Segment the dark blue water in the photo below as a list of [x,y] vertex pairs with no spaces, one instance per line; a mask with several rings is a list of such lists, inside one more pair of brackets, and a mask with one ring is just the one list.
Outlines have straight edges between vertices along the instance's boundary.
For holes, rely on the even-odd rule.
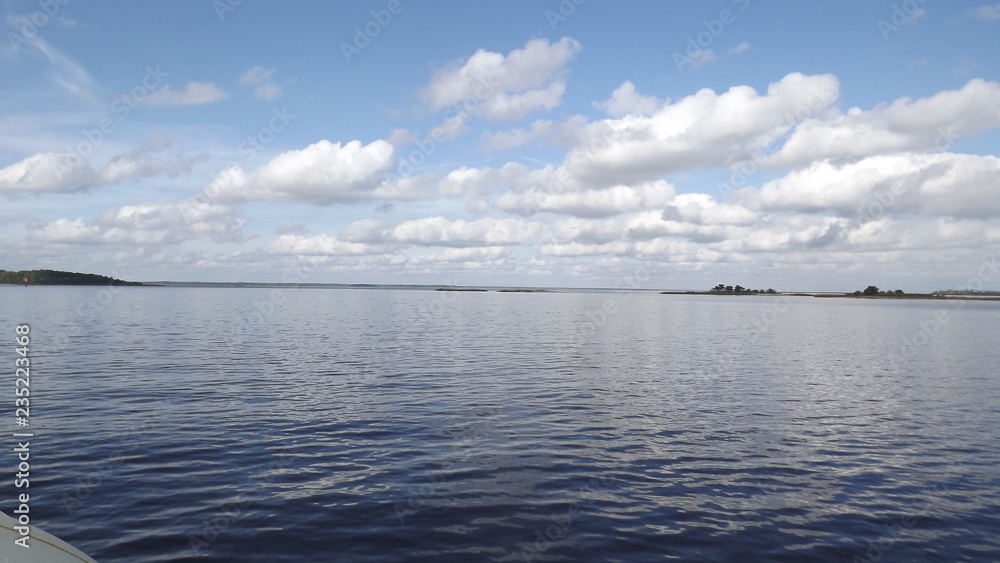
[[[758,296],[674,296],[645,293],[506,294],[357,289],[84,288],[1,287],[0,300],[0,358],[13,378],[15,324],[31,325],[32,522],[103,561],[805,561],[1000,561],[1000,302],[887,301]],[[7,453],[0,505],[8,515],[15,506],[14,454]],[[7,385],[9,414],[3,424],[13,432],[13,385]]]

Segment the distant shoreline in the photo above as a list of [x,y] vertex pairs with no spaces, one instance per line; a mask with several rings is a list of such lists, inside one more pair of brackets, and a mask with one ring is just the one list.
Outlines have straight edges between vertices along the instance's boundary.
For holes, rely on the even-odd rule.
[[763,296],[767,297],[782,296],[792,296],[826,298],[875,299],[898,300],[961,300],[988,301],[1000,301],[1000,296],[988,295],[978,296],[971,294],[956,294],[950,295],[928,294],[920,294],[916,293],[910,294],[856,295],[852,293],[809,293],[805,292],[773,293],[730,293],[707,291],[661,291],[661,295],[700,295],[723,296],[745,296],[756,297]]
[[165,281],[131,282],[101,275],[49,270],[32,270],[12,271],[0,270],[0,286],[87,286],[91,287],[110,286],[201,288],[316,289],[364,289],[387,290],[402,289],[447,292],[542,293],[602,292],[629,292],[658,293],[664,295],[759,296],[793,296],[834,298],[909,300],[961,300],[1000,301],[1000,296],[991,291],[980,294],[944,293],[953,290],[944,290],[940,293],[906,293],[884,292],[869,294],[830,292],[776,292],[772,290],[743,290],[736,292],[713,290],[676,290],[608,288],[562,287],[557,288],[486,286],[444,286],[428,284],[409,284],[331,283],[317,282],[303,283],[267,282],[183,282]]

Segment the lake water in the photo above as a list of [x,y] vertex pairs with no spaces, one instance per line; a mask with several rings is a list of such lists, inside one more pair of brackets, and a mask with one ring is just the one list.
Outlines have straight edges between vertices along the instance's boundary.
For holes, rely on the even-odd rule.
[[[1000,561],[1000,302],[859,300],[764,296],[677,296],[643,292],[475,293],[364,289],[293,289],[22,287],[0,287],[0,360],[8,368],[6,429],[14,433],[14,326],[31,325],[31,521],[102,561],[758,561]],[[14,438],[9,436],[0,505],[9,515],[16,506]],[[0,553],[16,559],[15,547],[4,545]]]

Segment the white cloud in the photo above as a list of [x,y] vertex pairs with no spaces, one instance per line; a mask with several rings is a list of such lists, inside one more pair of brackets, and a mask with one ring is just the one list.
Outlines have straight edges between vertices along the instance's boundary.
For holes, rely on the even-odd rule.
[[176,106],[199,105],[210,103],[229,97],[229,94],[214,84],[201,82],[189,82],[183,91],[174,91],[169,84],[149,94],[142,102],[147,105],[156,106]]
[[563,166],[572,175],[590,183],[603,184],[654,180],[672,172],[725,165],[760,150],[789,132],[799,120],[825,112],[837,98],[840,84],[833,75],[808,76],[794,73],[771,85],[763,96],[748,86],[736,86],[721,94],[705,89],[672,103],[665,103],[650,116],[628,115],[618,119],[608,119],[588,124],[583,130],[581,143],[567,154]]
[[611,98],[605,101],[594,103],[595,107],[604,110],[609,116],[618,117],[630,114],[645,115],[651,115],[662,103],[654,96],[647,96],[639,94],[631,81],[627,81],[612,92]]
[[[45,68],[48,79],[71,93],[85,99],[97,100],[99,88],[87,70],[73,59],[47,42],[40,36],[36,34],[26,45],[29,52],[39,54],[49,63]],[[15,22],[19,20],[25,25],[35,26],[30,21],[30,15],[25,15],[12,18]]]
[[269,82],[256,87],[254,90],[254,95],[259,98],[267,100],[273,100],[278,98],[283,92],[283,87],[274,83]]
[[325,234],[313,236],[304,236],[292,234],[285,234],[260,249],[268,254],[329,256],[355,256],[381,254],[387,251],[387,246],[374,246],[366,244],[342,241]]
[[208,239],[217,242],[240,242],[247,239],[242,230],[246,220],[237,216],[234,210],[226,206],[188,199],[184,200],[164,200],[123,206],[105,211],[88,224],[82,219],[58,219],[53,222],[37,226],[28,233],[28,240],[67,244],[91,244],[102,243],[124,245],[147,245],[176,244],[195,239]]
[[190,170],[192,160],[179,156],[158,159],[152,154],[156,151],[142,147],[113,158],[96,171],[87,160],[75,154],[59,154],[51,153],[37,154],[0,169],[0,194],[53,193],[69,193],[87,190],[91,188],[115,184],[132,179],[165,174],[174,177]]
[[609,254],[616,255],[624,255],[628,254],[631,248],[631,244],[621,241],[601,244],[589,244],[576,242],[547,244],[542,246],[539,251],[542,256],[575,257],[596,256]]
[[690,58],[690,64],[692,68],[696,68],[716,60],[717,57],[713,49],[708,48],[699,50],[696,55]]
[[343,144],[322,140],[303,149],[285,152],[249,173],[238,167],[220,172],[212,183],[204,189],[209,196],[229,200],[250,200],[303,202],[323,205],[372,199],[374,189],[385,181],[384,176],[393,164],[394,148],[384,140],[377,140],[363,146],[359,140]]
[[34,155],[23,160],[0,169],[0,192],[22,192],[26,193],[55,192],[71,192],[88,188],[97,180],[95,172],[88,166],[78,166],[82,159],[76,155],[47,153]]
[[579,217],[607,217],[627,212],[652,209],[661,209],[674,199],[674,187],[662,180],[635,186],[616,185],[608,188],[559,193],[554,193],[532,190],[525,192],[507,192],[494,201],[493,206],[506,212],[528,215],[544,211],[572,215]]
[[442,217],[431,217],[404,222],[393,229],[390,236],[396,241],[424,246],[448,246],[459,247],[516,245],[529,243],[542,226],[538,223],[511,218],[485,218],[472,221],[459,220],[450,221]]
[[70,220],[62,218],[32,231],[29,236],[29,240],[43,242],[69,244],[93,244],[101,242],[101,231],[99,227],[86,224],[83,219]]
[[683,222],[698,225],[745,225],[752,224],[757,218],[757,214],[742,206],[717,202],[712,196],[701,193],[679,194],[673,202],[664,207],[661,215],[664,220]]
[[481,135],[483,147],[488,150],[506,150],[538,141],[542,143],[560,146],[571,146],[579,142],[581,138],[581,131],[588,121],[584,116],[576,115],[559,122],[555,122],[548,120],[537,120],[532,123],[529,129],[517,128],[494,132],[486,131]]
[[470,263],[481,264],[485,262],[496,261],[507,257],[511,251],[509,247],[499,246],[488,246],[472,248],[448,248],[439,252],[419,255],[411,258],[409,263],[420,265],[438,263]]
[[732,194],[736,202],[769,210],[785,210],[806,213],[821,211],[832,211],[844,216],[857,216],[868,219],[886,214],[912,214],[966,218],[1000,218],[1000,157],[945,153],[935,154],[904,154],[874,156],[853,163],[835,164],[829,161],[821,161],[755,188],[746,189]]
[[976,8],[973,13],[976,18],[990,23],[997,20],[1000,20],[1000,4],[994,5],[983,5]]
[[255,85],[263,83],[269,79],[274,74],[275,70],[272,68],[268,68],[259,65],[252,67],[239,77],[240,84],[247,85]]
[[239,79],[240,84],[254,87],[254,95],[259,98],[267,100],[273,100],[279,97],[283,91],[283,87],[268,79],[276,72],[273,68],[267,68],[258,65],[247,70]]
[[363,243],[375,243],[384,242],[388,237],[392,229],[392,225],[386,222],[372,219],[364,219],[352,223],[343,228],[338,234],[337,238],[346,242]]
[[901,98],[868,111],[854,108],[843,114],[835,114],[807,120],[800,124],[780,149],[766,160],[770,167],[792,167],[828,158],[858,158],[881,153],[918,149],[947,149],[956,137],[969,135],[1000,126],[1000,83],[974,79],[959,90],[943,91],[929,97],[919,99]]
[[566,86],[562,77],[565,65],[581,48],[579,41],[566,37],[553,44],[544,39],[532,39],[521,49],[515,49],[506,55],[481,49],[468,58],[438,71],[423,91],[423,100],[433,112],[452,107],[446,114],[444,123],[433,131],[451,138],[464,131],[464,124],[471,116],[479,116],[491,121],[505,121],[520,120],[533,111],[554,109],[560,105]]
[[751,48],[750,43],[746,42],[742,42],[727,51],[727,54],[739,54],[747,51]]

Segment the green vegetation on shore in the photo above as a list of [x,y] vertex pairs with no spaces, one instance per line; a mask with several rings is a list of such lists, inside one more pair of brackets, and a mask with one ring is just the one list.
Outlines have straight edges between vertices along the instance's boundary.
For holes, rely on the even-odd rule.
[[887,297],[898,297],[907,296],[903,290],[897,289],[894,291],[884,291],[873,285],[869,285],[865,290],[858,290],[850,294],[844,294],[859,297],[872,297],[876,296]]
[[720,283],[711,289],[708,293],[729,294],[777,294],[776,290],[770,288],[765,290],[761,289],[752,289],[746,288],[740,285],[726,285]]
[[28,285],[101,285],[142,286],[140,282],[129,282],[102,275],[70,272],[50,270],[38,270],[12,271],[0,270],[0,284],[25,284],[25,278]]
[[753,289],[745,288],[740,285],[731,285],[720,284],[707,291],[664,291],[659,293],[664,294],[677,294],[700,295],[780,295],[781,293],[773,289]]

